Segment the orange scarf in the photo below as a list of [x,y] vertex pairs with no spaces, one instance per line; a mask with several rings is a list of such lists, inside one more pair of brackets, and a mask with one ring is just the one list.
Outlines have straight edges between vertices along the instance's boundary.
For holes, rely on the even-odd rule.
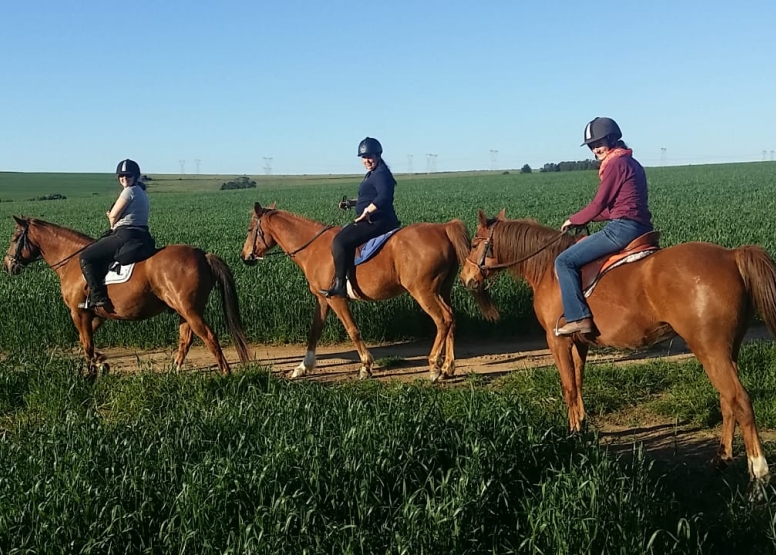
[[621,156],[632,156],[632,149],[621,148],[619,147],[613,149],[608,152],[606,157],[602,160],[599,169],[599,177],[602,177],[606,166],[610,161]]

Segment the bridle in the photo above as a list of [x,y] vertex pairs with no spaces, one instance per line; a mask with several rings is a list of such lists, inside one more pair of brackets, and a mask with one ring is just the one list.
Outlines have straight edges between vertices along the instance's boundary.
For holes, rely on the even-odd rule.
[[24,225],[22,231],[16,242],[16,247],[13,255],[6,254],[5,258],[9,260],[12,265],[19,265],[22,269],[26,267],[28,263],[22,260],[20,257],[22,250],[30,247],[29,241],[27,236],[28,232],[28,227]]
[[[26,268],[31,261],[25,262],[21,257],[22,250],[26,248],[31,250],[31,244],[28,237],[29,226],[22,226],[22,231],[16,242],[16,247],[13,255],[6,254],[4,258],[9,260],[12,265],[19,265],[22,269]],[[85,250],[91,244],[87,244],[61,260],[49,266],[52,270],[56,270],[70,260],[75,256]]]
[[[259,216],[255,215],[253,216],[256,220],[256,225],[253,234],[252,244],[250,253],[249,260],[256,260],[260,258],[255,255],[258,238],[260,238],[265,248],[269,247],[268,246],[261,224],[261,220],[265,213]],[[328,223],[309,240],[300,247],[289,252],[282,251],[270,252],[263,255],[263,256],[286,255],[292,258],[311,244],[322,234],[334,226]]]
[[[513,261],[491,265],[486,265],[485,261],[490,253],[490,258],[494,258],[493,249],[493,236],[495,228],[498,222],[490,226],[488,237],[484,241],[485,246],[479,260],[476,265],[482,276],[486,278],[486,272],[493,270],[502,269],[510,267],[525,261],[537,255],[561,239],[567,233],[564,231],[560,231],[549,241],[533,252],[525,256]],[[467,258],[465,261],[471,264],[476,264]]]

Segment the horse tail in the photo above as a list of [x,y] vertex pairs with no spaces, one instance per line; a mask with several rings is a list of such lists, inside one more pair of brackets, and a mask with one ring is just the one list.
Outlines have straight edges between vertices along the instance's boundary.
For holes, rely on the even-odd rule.
[[208,264],[217,282],[221,296],[224,313],[230,332],[235,342],[236,349],[241,362],[246,363],[250,362],[250,357],[248,351],[247,343],[241,320],[238,300],[234,278],[229,266],[219,257],[215,254],[207,253],[206,258]]
[[735,248],[735,257],[739,272],[745,284],[746,289],[755,306],[772,334],[776,337],[776,264],[766,251],[761,247],[753,245]]
[[[454,247],[459,265],[463,266],[469,254],[470,250],[471,240],[468,231],[464,222],[459,219],[454,219],[444,224],[445,230],[448,237]],[[470,290],[484,318],[489,321],[495,321],[499,319],[500,315],[498,309],[494,304],[488,290],[484,288],[474,290]]]

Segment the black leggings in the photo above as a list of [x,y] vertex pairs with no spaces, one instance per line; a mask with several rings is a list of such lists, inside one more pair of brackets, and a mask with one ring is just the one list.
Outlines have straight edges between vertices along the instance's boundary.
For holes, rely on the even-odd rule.
[[119,248],[130,240],[134,239],[141,240],[146,236],[147,232],[136,228],[135,229],[119,227],[110,234],[101,238],[94,243],[88,246],[80,255],[81,265],[87,265],[91,267],[96,277],[100,279],[104,277],[107,271],[114,259],[114,257]]
[[370,223],[365,221],[351,223],[342,228],[334,238],[332,243],[331,250],[333,256],[335,268],[335,277],[344,281],[346,277],[348,270],[354,267],[355,251],[358,246],[399,226],[389,222],[382,222]]

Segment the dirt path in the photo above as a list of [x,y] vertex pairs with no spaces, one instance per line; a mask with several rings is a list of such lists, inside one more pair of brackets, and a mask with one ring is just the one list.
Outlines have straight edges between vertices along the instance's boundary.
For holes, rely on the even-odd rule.
[[[689,423],[660,420],[637,409],[601,418],[592,418],[592,426],[599,431],[601,440],[616,452],[629,453],[635,444],[641,444],[650,456],[666,461],[707,467],[718,447],[719,431],[695,426]],[[542,336],[514,341],[459,341],[456,347],[456,378],[447,382],[452,385],[462,383],[470,372],[492,379],[515,371],[554,365],[553,359]],[[376,362],[374,378],[380,380],[405,380],[426,379],[428,375],[427,357],[431,340],[370,346]],[[319,366],[312,375],[304,379],[318,381],[356,380],[360,363],[351,343],[320,346],[317,352]],[[103,349],[113,373],[133,373],[143,369],[165,371],[169,369],[174,356],[174,348],[147,351],[130,349]],[[685,360],[693,356],[679,338],[644,351],[627,353],[603,350],[592,351],[588,363],[632,364],[658,358],[673,360]],[[273,372],[285,377],[302,361],[305,345],[254,345],[250,346],[251,355],[260,363],[271,367]],[[187,357],[186,369],[193,371],[216,371],[213,357],[203,345],[195,345]],[[752,328],[747,336],[746,341],[770,338],[767,328],[760,325]],[[230,364],[237,364],[238,358],[234,349],[228,346],[224,352]],[[776,443],[776,432],[762,430],[762,439],[767,443]],[[747,465],[742,453],[737,453],[737,464]]]
[[[493,377],[514,371],[553,365],[553,360],[543,337],[535,336],[516,341],[461,340],[456,344],[456,383],[471,372]],[[374,375],[375,379],[393,379],[412,380],[417,378],[426,379],[428,372],[427,358],[431,340],[385,344],[369,347],[376,362]],[[314,373],[306,379],[317,380],[339,380],[356,379],[360,363],[352,342],[320,346],[317,351],[318,365]],[[152,350],[122,349],[102,349],[114,373],[132,373],[142,369],[167,370],[172,363],[175,349],[171,348]],[[620,364],[640,362],[656,358],[680,360],[692,357],[683,341],[678,338],[652,348],[636,352],[622,352],[602,349],[592,351],[587,361],[593,364],[602,362]],[[260,363],[271,367],[273,372],[283,375],[291,371],[301,362],[305,352],[305,345],[271,345],[255,344],[250,346],[249,352]],[[215,362],[209,351],[200,344],[195,344],[186,359],[185,368],[192,370],[216,369]],[[765,326],[754,326],[747,336],[747,341],[770,338]],[[238,358],[233,347],[225,347],[225,355],[230,364],[238,364]]]

